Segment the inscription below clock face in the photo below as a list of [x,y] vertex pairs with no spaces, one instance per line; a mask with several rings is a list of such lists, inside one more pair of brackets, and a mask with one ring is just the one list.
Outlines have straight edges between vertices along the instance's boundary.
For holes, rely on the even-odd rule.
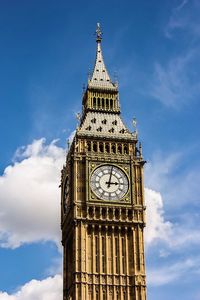
[[93,173],[92,173],[90,185],[92,190],[97,197],[104,200],[112,200],[114,201],[122,199],[124,197],[128,190],[128,179],[125,173],[119,168],[113,165],[104,165],[95,169]]

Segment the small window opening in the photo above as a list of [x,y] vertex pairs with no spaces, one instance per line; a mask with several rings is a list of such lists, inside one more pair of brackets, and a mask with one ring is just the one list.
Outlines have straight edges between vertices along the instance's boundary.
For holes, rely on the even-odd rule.
[[91,126],[89,126],[85,129],[88,130],[90,131],[91,130]]
[[91,119],[91,123],[96,123],[96,118],[92,118],[94,119]]
[[91,151],[91,142],[87,142],[87,150],[90,151]]
[[111,98],[110,103],[110,108],[113,109],[113,100]]
[[106,107],[108,110],[109,106],[109,99],[106,99]]
[[110,152],[110,148],[109,144],[106,144],[105,147],[106,152],[109,153]]
[[118,145],[118,153],[122,154],[122,146],[120,145]]
[[114,145],[113,143],[111,148],[113,153],[116,153],[116,149],[115,144]]
[[102,106],[103,110],[105,106],[105,102],[103,97],[102,99]]
[[93,143],[93,151],[96,152],[97,152],[97,144],[95,143]]
[[98,107],[100,107],[100,98],[98,98]]
[[99,145],[99,151],[102,152],[103,152],[104,148],[103,150],[103,144],[101,142]]
[[102,127],[100,126],[101,127],[97,128],[97,131],[101,132],[102,131]]
[[128,154],[128,149],[127,145],[124,145],[124,153],[127,154]]
[[96,98],[94,96],[93,101],[93,107],[96,108]]

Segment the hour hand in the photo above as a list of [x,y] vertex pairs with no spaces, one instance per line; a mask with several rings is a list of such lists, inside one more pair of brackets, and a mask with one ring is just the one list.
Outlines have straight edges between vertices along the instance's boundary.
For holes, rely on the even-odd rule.
[[118,182],[109,182],[111,181],[105,183],[109,185],[109,186],[112,185],[118,185]]

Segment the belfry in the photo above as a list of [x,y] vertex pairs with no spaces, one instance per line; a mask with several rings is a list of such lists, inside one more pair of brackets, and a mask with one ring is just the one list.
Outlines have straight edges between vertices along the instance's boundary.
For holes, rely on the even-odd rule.
[[62,243],[64,251],[63,270],[63,300],[146,300],[146,285],[143,230],[145,225],[144,187],[143,174],[143,167],[145,162],[142,156],[142,147],[138,142],[137,130],[130,132],[121,118],[118,85],[112,81],[104,63],[101,46],[102,38],[100,26],[97,23],[96,36],[97,48],[94,68],[84,92],[82,101],[83,107],[79,125],[68,151],[65,164],[62,171],[61,184],[61,217]]

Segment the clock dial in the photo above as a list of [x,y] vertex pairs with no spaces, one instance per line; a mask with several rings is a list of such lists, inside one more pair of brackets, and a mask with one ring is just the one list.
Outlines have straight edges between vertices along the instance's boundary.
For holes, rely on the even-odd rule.
[[93,191],[98,198],[105,200],[119,200],[123,198],[127,192],[128,190],[128,179],[126,174],[119,168],[113,165],[104,165],[95,169],[91,176],[91,183],[90,181],[92,191]]

